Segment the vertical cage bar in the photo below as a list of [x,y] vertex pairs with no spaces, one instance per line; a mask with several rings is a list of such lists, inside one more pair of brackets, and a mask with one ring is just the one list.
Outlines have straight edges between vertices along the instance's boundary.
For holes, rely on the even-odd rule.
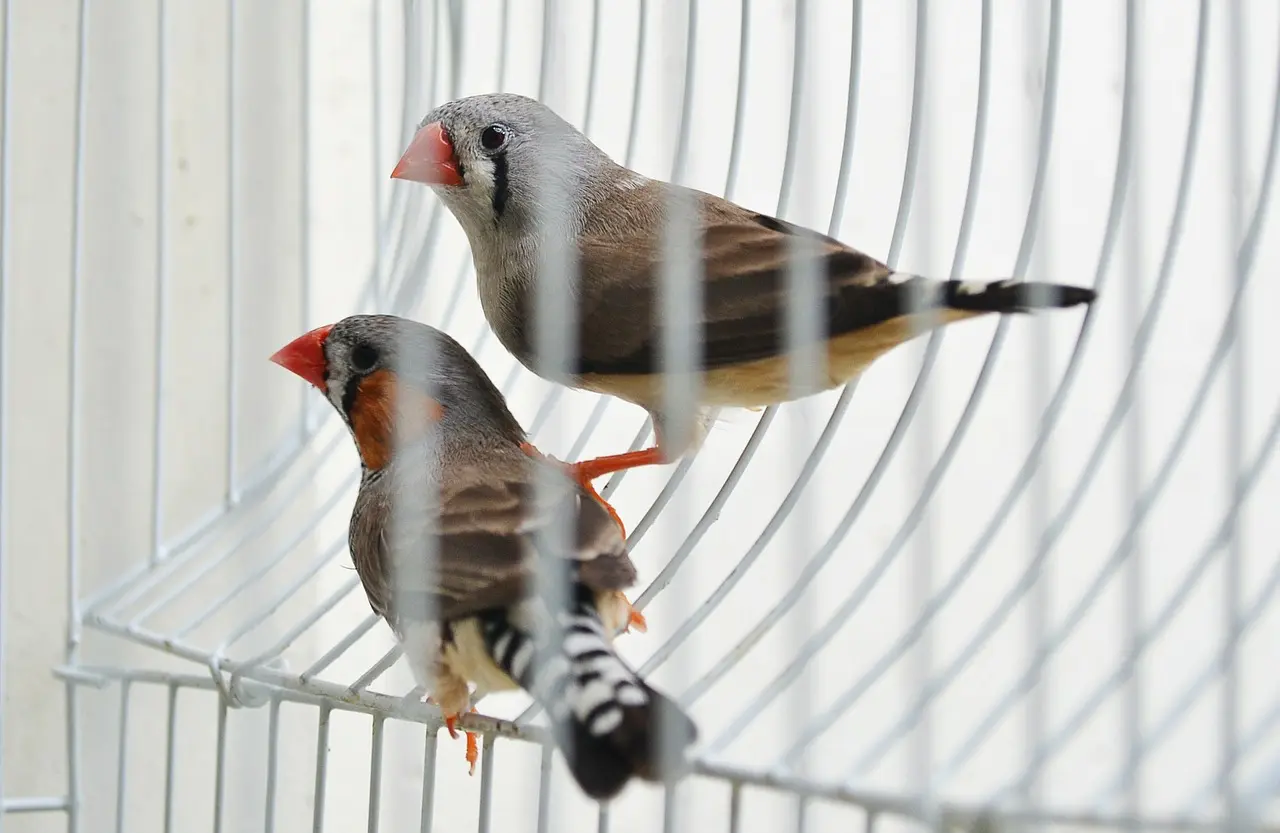
[[[738,173],[742,152],[742,135],[748,87],[748,76],[750,41],[750,0],[741,0],[739,11],[740,27],[738,47],[738,62],[733,125],[730,143],[729,158],[725,177],[724,194],[726,199],[732,199],[735,186],[738,180]],[[854,0],[856,6],[861,0]]]
[[[662,443],[678,450],[688,447],[695,441],[698,404],[700,392],[696,372],[699,362],[702,333],[701,259],[694,233],[698,221],[696,204],[682,192],[673,189],[666,197],[662,260],[659,276],[659,305],[655,324],[663,335],[659,359],[662,375],[662,410],[670,417],[663,425]],[[692,53],[696,30],[696,4],[691,0],[685,0],[688,5],[684,76],[673,76],[676,65],[668,62],[664,88],[664,111],[674,103],[679,105],[672,179],[678,181],[684,177],[689,132],[692,122],[690,89],[694,82]],[[664,21],[663,40],[675,38],[679,25],[673,12]],[[673,88],[682,83],[685,88],[678,92]]]
[[215,772],[213,822],[213,833],[221,833],[222,828],[225,786],[226,766],[226,743],[228,708],[225,700],[219,696],[217,718]]
[[[7,604],[7,522],[8,502],[7,477],[9,421],[7,417],[7,319],[9,299],[9,253],[10,235],[8,226],[11,201],[11,162],[10,119],[12,66],[10,47],[12,18],[9,0],[3,0],[3,31],[0,35],[0,63],[3,67],[3,77],[0,81],[0,705],[5,691],[5,655]],[[0,754],[0,801],[4,796],[4,763]],[[0,746],[3,742],[4,721],[0,715]],[[0,831],[4,826],[4,813],[0,811]]]
[[[665,419],[660,427],[653,419],[654,443],[670,460],[677,450],[693,456],[704,432],[707,414],[701,406],[702,382],[699,372],[703,360],[704,322],[702,287],[704,278],[703,253],[696,232],[700,225],[699,205],[688,192],[670,188],[664,198],[660,267],[657,275],[659,299],[653,326],[661,333],[659,364],[662,377],[661,406]],[[680,4],[662,4],[660,45],[670,54],[677,54],[677,46],[683,40],[683,61],[665,60],[660,81],[662,114],[676,113],[674,125],[664,118],[663,127],[674,127],[675,140],[671,180],[678,183],[685,181],[694,118],[692,97],[696,82],[696,53],[698,21],[696,0],[684,0],[682,17]],[[675,720],[657,720],[658,745],[656,778],[663,780],[663,831],[669,833],[689,827],[691,814],[685,807],[691,796],[682,789],[679,773],[666,768],[676,762],[682,739],[680,726]],[[686,619],[695,608],[685,582],[674,582],[667,587],[670,615],[678,621]],[[684,527],[689,510],[687,501],[677,501],[666,508],[673,521],[668,528],[671,552],[680,550],[679,530]],[[687,681],[690,677],[686,654],[673,661],[672,678]],[[683,469],[692,476],[691,460]],[[686,486],[692,490],[694,477],[690,476]]]
[[438,727],[428,725],[425,732],[424,755],[420,820],[420,833],[431,833],[434,811],[437,747],[437,737]]
[[117,779],[115,827],[116,833],[125,833],[125,826],[127,787],[128,720],[131,683],[126,679],[120,683],[120,706],[118,722],[119,742],[117,761]]
[[805,833],[808,829],[808,824],[810,804],[810,799],[802,795],[797,797],[796,812],[796,824],[795,828],[798,833]]
[[[439,587],[439,517],[440,482],[426,477],[409,489],[402,488],[393,490],[388,523],[389,548],[394,556],[383,560],[390,588]],[[374,225],[375,266],[372,283],[374,296],[384,304],[391,302],[394,295],[381,244],[382,181],[387,175],[380,164],[383,136],[381,121],[380,59],[381,47],[381,0],[374,0],[371,21],[371,74],[374,93],[371,132],[371,164],[375,183],[373,215]],[[397,344],[397,371],[401,377],[425,381],[421,389],[432,401],[439,397],[433,372],[440,349],[434,338],[412,339],[407,331],[398,329],[392,336]],[[435,460],[439,443],[438,432],[415,433],[412,427],[420,416],[406,410],[412,397],[398,397],[392,425],[392,446],[394,451],[412,444],[415,460]],[[434,803],[434,791],[436,738],[428,728],[420,823],[424,830],[430,829]],[[437,599],[431,594],[415,594],[402,602],[394,592],[390,601],[392,609],[421,622],[438,621]],[[377,760],[371,767],[371,780],[381,772],[382,724],[373,726]],[[440,9],[437,1],[430,16],[434,47],[440,43]],[[429,692],[433,687],[431,663],[418,671],[426,678],[419,680]],[[378,822],[376,811],[377,798],[370,796],[369,831],[375,830]],[[353,691],[373,681],[380,673],[373,670],[352,686]],[[458,21],[457,37],[451,41],[455,60],[461,42],[462,24]],[[438,49],[432,48],[432,80],[439,57]],[[414,555],[408,558],[399,550],[412,546]],[[407,287],[416,277],[408,273],[403,282]],[[393,305],[402,315],[410,312],[411,304],[401,309]],[[428,236],[439,218],[433,214]],[[430,83],[425,95],[434,96]],[[450,80],[456,87],[457,73]]]
[[[788,438],[790,463],[787,475],[793,484],[803,482],[810,449],[816,440],[814,431],[817,415],[813,395],[821,390],[821,381],[828,377],[822,279],[817,246],[808,238],[797,234],[790,239],[787,252],[785,329],[784,334],[787,363],[789,410]],[[795,0],[793,22],[791,99],[788,120],[788,131],[778,203],[778,215],[785,217],[787,207],[797,198],[807,205],[813,200],[815,179],[812,163],[813,137],[819,132],[812,108],[805,104],[813,68],[808,64],[816,50],[810,31],[810,4],[804,0]],[[816,519],[812,500],[794,503],[789,532],[793,572],[789,579],[791,586],[798,586],[807,561],[815,557],[813,534]],[[815,663],[804,663],[792,686],[788,712],[801,726],[809,724],[815,709],[816,679]],[[794,645],[807,645],[814,630],[813,604],[800,604],[791,615],[789,642]],[[802,778],[812,777],[808,744],[802,748],[795,764]],[[796,831],[802,833],[807,830],[807,805],[801,798],[796,809]]]
[[[79,398],[82,283],[84,238],[84,196],[86,108],[87,104],[88,0],[80,0],[77,13],[77,38],[74,138],[74,173],[72,199],[71,255],[68,318],[69,343],[68,348],[66,467],[67,576],[66,581],[67,641],[65,659],[67,666],[73,666],[78,661],[82,627],[79,594],[80,534],[79,514],[80,406]],[[66,719],[66,736],[68,787],[68,833],[79,833],[79,741],[78,686],[69,680],[64,688]],[[5,372],[0,362],[0,381]],[[5,328],[0,319],[0,332]],[[5,523],[0,514],[0,527]]]
[[[68,782],[67,808],[68,818],[67,833],[80,833],[80,803],[79,760],[80,749],[79,736],[78,685],[69,679],[64,686],[66,720],[67,724],[65,741],[67,758]],[[0,822],[1,830],[4,822]]]
[[[631,166],[638,131],[642,84],[644,79],[645,49],[647,34],[647,0],[640,0],[636,6],[636,16],[637,31],[636,36],[635,63],[633,68],[627,139],[622,157],[622,165]],[[613,398],[605,396],[600,398],[576,440],[570,450],[569,459],[577,459]],[[618,472],[611,477],[599,492],[607,500],[620,484],[625,472]],[[652,421],[647,419],[629,450],[635,450],[647,435]],[[532,711],[528,710],[517,719],[522,720],[531,715]],[[504,1],[504,15],[507,6]],[[504,16],[504,33],[506,21]]]
[[594,82],[598,74],[601,20],[601,0],[591,0],[591,17],[592,21],[588,62],[588,68],[585,81],[586,91],[582,121],[582,130],[584,134],[590,135],[596,97],[596,86]]
[[[1236,782],[1236,743],[1239,732],[1240,677],[1238,659],[1242,587],[1243,531],[1241,523],[1242,479],[1245,463],[1246,342],[1239,298],[1245,290],[1246,272],[1237,256],[1232,258],[1233,279],[1228,287],[1230,355],[1228,373],[1226,460],[1228,468],[1228,523],[1223,582],[1222,625],[1227,649],[1222,652],[1221,739],[1220,786],[1224,818],[1224,830],[1233,833],[1243,828]],[[1240,0],[1226,2],[1228,59],[1227,88],[1228,172],[1228,250],[1234,252],[1242,240],[1245,184],[1245,64],[1244,9]]]
[[369,780],[367,828],[368,833],[377,833],[379,825],[385,717],[378,715],[372,718],[370,757],[370,773]]
[[[577,303],[565,303],[565,298],[577,298],[580,266],[569,230],[572,216],[571,197],[567,187],[575,161],[555,148],[545,155],[535,174],[534,192],[538,195],[535,222],[544,236],[536,257],[531,342],[535,374],[553,383],[566,381],[578,355],[579,310]],[[534,642],[534,667],[547,668],[560,659],[564,651],[565,621],[573,591],[568,558],[539,558],[533,584],[533,595],[541,598],[546,609],[545,630]],[[554,106],[566,98],[564,79],[565,34],[556,24],[558,0],[543,0],[537,98]],[[559,511],[533,532],[534,546],[540,552],[565,553],[574,551],[568,517]],[[492,775],[491,736],[484,737],[479,831],[487,831],[490,823],[490,792]],[[551,506],[560,474],[550,466],[533,467],[534,500]],[[546,426],[544,443],[558,445],[564,434],[563,411],[557,410]],[[567,820],[546,810],[546,824],[554,832],[565,828]],[[530,692],[537,705],[547,706],[544,690]],[[565,748],[566,757],[574,754],[573,748]]]
[[494,739],[493,734],[486,734],[483,738],[480,763],[481,771],[478,823],[477,829],[479,833],[489,833],[492,821],[493,795]]
[[729,805],[729,833],[741,833],[742,817],[742,792],[743,786],[741,782],[737,781],[732,781],[731,786]]
[[[549,68],[552,64],[552,58],[559,53],[552,45],[553,39],[558,33],[553,22],[558,0],[543,0],[542,7],[542,16],[539,78],[536,97],[539,101],[548,102],[549,96],[548,89],[552,82],[559,81],[558,77],[553,78]],[[553,95],[559,95],[563,92],[558,85],[554,88]]]
[[157,0],[157,43],[156,128],[157,154],[155,203],[157,211],[155,245],[156,271],[154,335],[155,350],[154,377],[151,518],[152,522],[150,551],[148,556],[150,565],[155,566],[160,558],[163,538],[164,452],[164,433],[165,413],[163,389],[166,368],[167,296],[168,261],[167,228],[168,209],[167,186],[169,150],[167,136],[167,57],[166,0]]
[[[310,199],[310,168],[311,146],[310,130],[311,114],[311,0],[301,0],[301,28],[300,61],[301,67],[299,159],[300,168],[299,183],[299,224],[300,292],[299,331],[305,330],[311,314],[311,290],[312,270],[311,266]],[[306,438],[310,398],[305,390],[299,404],[299,439]]]
[[163,824],[165,833],[169,833],[173,830],[174,790],[176,771],[176,754],[177,732],[176,709],[178,688],[176,684],[172,683],[168,686],[167,705],[166,748],[165,759],[166,763]]
[[[839,235],[847,202],[853,158],[852,152],[858,120],[861,73],[862,31],[862,0],[852,0],[850,4],[850,52],[842,152],[837,177],[832,209],[828,225],[828,234]],[[982,20],[985,28],[987,17],[984,5]],[[983,76],[980,70],[980,102]]]
[[552,745],[549,743],[542,746],[540,758],[538,803],[536,833],[549,833],[549,824],[551,792],[551,778],[554,749]]
[[[791,90],[788,117],[788,134],[785,147],[776,213],[781,217],[785,217],[793,200],[796,189],[797,163],[802,154],[800,135],[803,131],[800,127],[801,121],[806,118],[807,111],[804,107],[804,92],[806,77],[805,57],[811,49],[806,30],[807,16],[805,0],[796,0],[793,9],[792,67]],[[790,383],[794,388],[798,380],[795,374],[811,371],[800,359],[793,355],[787,371],[791,374]],[[794,287],[789,287],[789,307],[800,306],[793,293]],[[789,267],[794,273],[800,259],[792,254]],[[792,343],[788,344],[788,349],[794,349],[796,339],[806,335],[802,332],[792,336]],[[789,314],[795,317],[796,311]],[[793,319],[791,326],[796,326]]]
[[[1145,143],[1142,108],[1133,105],[1142,91],[1140,25],[1144,8],[1138,0],[1127,0],[1125,14],[1125,60],[1124,111],[1130,120],[1130,141],[1122,148],[1126,156],[1118,164],[1117,177],[1127,170],[1130,180],[1127,255],[1122,299],[1126,329],[1132,334],[1129,353],[1129,365],[1134,368],[1141,359],[1142,279],[1145,267],[1144,164],[1133,164],[1133,142]],[[1127,761],[1123,769],[1125,813],[1136,820],[1142,803],[1141,776],[1144,696],[1140,654],[1142,650],[1144,567],[1142,539],[1139,529],[1134,529],[1124,575],[1124,626],[1127,648],[1124,664],[1125,687],[1123,709]],[[1127,428],[1124,478],[1130,515],[1140,516],[1143,472],[1145,468],[1143,400],[1137,393],[1138,381],[1135,377],[1133,384],[1125,386],[1121,395],[1126,398]]]
[[[934,86],[929,81],[929,0],[917,0],[915,5],[912,106],[906,169],[894,237],[899,252],[905,240],[921,165],[926,168],[919,184],[918,230],[926,263],[935,243],[934,206],[935,190],[932,167],[937,158],[932,126],[936,122]],[[908,673],[915,691],[926,692],[932,675],[934,658],[933,631],[927,616],[934,585],[935,525],[928,504],[921,506],[913,543],[908,549],[908,569],[915,644],[908,654]],[[932,697],[920,697],[917,702],[918,715],[906,734],[909,781],[920,805],[920,812],[931,828],[936,822],[936,781],[933,763],[934,751]],[[933,463],[933,435],[936,422],[935,402],[923,401],[917,415],[915,436],[908,454],[918,482],[927,482]],[[911,313],[911,335],[915,337],[932,332],[942,323],[935,293],[924,282],[908,280],[901,285],[909,288],[904,305]],[[927,342],[921,350],[923,374],[927,361]]]
[[[1044,577],[1044,564],[1050,545],[1049,457],[1043,445],[1034,442],[1031,454],[1032,471],[1028,486],[1029,540],[1027,573],[1030,585],[1025,607],[1029,676],[1023,727],[1027,768],[1021,784],[1021,798],[1024,807],[1034,812],[1041,804],[1043,789],[1043,762],[1040,756],[1044,742],[1049,684],[1044,677],[1046,656],[1044,647],[1048,630],[1047,614],[1052,603],[1049,584]],[[1048,377],[1050,373],[1048,328],[1041,326],[1033,328],[1031,349],[1027,362],[1027,417],[1029,425],[1041,425],[1050,397]],[[1043,282],[1052,280],[1052,201],[1048,196],[1051,178],[1045,177],[1041,209],[1036,219],[1041,228],[1030,256],[1038,259]],[[1029,4],[1026,15],[1027,66],[1029,71],[1040,62],[1039,46],[1046,21],[1042,4]],[[1046,164],[1034,156],[1035,139],[1028,139],[1029,178],[1034,181],[1035,169]],[[1031,308],[1042,307],[1047,299],[1042,289],[1033,288],[1029,291]],[[1035,118],[1030,109],[1025,108],[1027,137],[1034,136]],[[1035,824],[1024,824],[1021,829],[1037,829]]]
[[662,828],[662,833],[676,833],[680,828],[679,824],[681,815],[679,806],[678,795],[680,788],[680,783],[668,782],[664,788],[662,809],[663,813]]
[[[225,454],[226,502],[231,505],[236,499],[239,395],[238,391],[237,360],[239,345],[237,274],[238,235],[237,230],[237,165],[236,138],[237,134],[236,109],[237,105],[236,84],[237,0],[227,0],[226,81],[227,88],[225,113],[227,154],[226,193],[226,313],[226,445]],[[309,5],[311,0],[304,0],[304,5]]]
[[328,745],[331,709],[328,705],[321,705],[319,713],[317,735],[317,744],[313,798],[313,833],[323,833],[326,791],[326,781],[328,757]]
[[382,107],[381,72],[382,26],[381,0],[370,0],[371,19],[370,58],[371,92],[370,100],[372,121],[371,128],[371,180],[373,184],[373,246],[375,295],[380,301],[386,298],[389,288],[382,238],[383,233],[382,212],[384,185],[386,174],[381,165],[381,155],[383,144],[383,133],[381,121]]
[[273,833],[276,813],[276,796],[278,781],[279,757],[280,711],[281,700],[273,695],[269,705],[267,745],[267,765],[263,833]]

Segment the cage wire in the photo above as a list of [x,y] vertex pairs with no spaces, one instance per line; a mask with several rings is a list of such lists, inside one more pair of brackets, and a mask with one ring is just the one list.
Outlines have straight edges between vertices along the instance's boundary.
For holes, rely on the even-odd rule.
[[[1273,191],[1280,120],[1280,9],[1268,3],[787,0],[287,3],[20,3],[4,2],[0,244],[0,676],[4,699],[1,827],[11,830],[833,830],[1078,828],[1280,830],[1280,616],[1275,499],[1280,493],[1280,356],[1268,313],[1280,307]],[[907,272],[955,278],[1011,276],[1097,287],[1093,308],[965,322],[899,347],[846,387],[759,412],[721,412],[696,455],[612,476],[600,491],[624,517],[650,631],[619,636],[618,652],[689,711],[700,729],[690,775],[672,786],[635,783],[605,806],[579,793],[524,693],[492,694],[462,724],[483,737],[474,778],[433,707],[419,702],[390,630],[371,613],[347,555],[346,527],[360,472],[347,431],[325,401],[265,361],[286,340],[355,312],[394,312],[452,333],[487,369],[540,449],[564,461],[646,447],[653,430],[638,408],[536,378],[497,345],[479,310],[469,246],[428,188],[386,178],[425,113],[444,100],[499,89],[542,99],[623,164],[831,234]],[[697,320],[688,221],[671,205],[662,308],[669,320]],[[543,355],[562,361],[574,309],[562,303],[567,252],[547,264]],[[790,378],[797,391],[826,371],[798,349]],[[792,304],[792,342],[819,325],[812,304]],[[814,276],[793,270],[791,296],[814,300]],[[669,367],[689,362],[691,340],[663,345]],[[671,376],[669,396],[694,397]]]

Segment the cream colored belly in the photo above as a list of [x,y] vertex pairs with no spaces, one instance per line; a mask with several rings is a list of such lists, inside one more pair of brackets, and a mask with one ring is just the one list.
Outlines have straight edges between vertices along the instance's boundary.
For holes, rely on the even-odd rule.
[[478,619],[470,618],[454,624],[452,629],[453,641],[445,646],[444,655],[445,664],[452,673],[475,685],[477,690],[484,693],[517,689],[519,685],[499,668],[490,657],[486,648]]
[[[701,375],[701,404],[705,406],[755,408],[782,403],[791,399],[788,377],[789,365],[787,357],[776,357],[715,369]],[[826,377],[822,390],[828,390],[842,386],[855,378],[880,356],[922,332],[912,330],[909,317],[903,317],[835,338],[828,343]],[[661,373],[642,376],[613,376],[590,374],[580,377],[580,387],[591,391],[615,396],[651,410],[661,410],[663,383]],[[946,310],[935,314],[934,319],[944,325],[983,314],[970,311]]]
[[[473,683],[480,695],[519,688],[518,683],[499,668],[491,658],[486,647],[479,621],[472,617],[453,624],[453,641],[444,647],[444,665],[454,675]],[[619,630],[627,621],[629,611],[619,593],[610,591],[596,594],[597,609],[609,635]],[[527,608],[519,614],[517,625],[528,632],[538,626],[524,619],[528,614]]]

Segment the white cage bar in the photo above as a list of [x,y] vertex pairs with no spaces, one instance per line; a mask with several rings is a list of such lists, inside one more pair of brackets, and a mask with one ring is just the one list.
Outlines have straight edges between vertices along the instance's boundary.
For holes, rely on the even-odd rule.
[[[347,5],[82,1],[58,6],[4,2],[0,148],[0,777],[0,830],[54,814],[71,830],[455,830],[860,830],[1018,827],[1280,831],[1280,676],[1270,669],[1280,631],[1278,521],[1266,510],[1280,493],[1280,354],[1266,312],[1280,304],[1274,182],[1280,130],[1280,9],[1265,3],[1115,3],[810,0],[544,0],[379,0]],[[461,724],[483,736],[474,779],[433,707],[419,702],[388,628],[370,612],[347,553],[346,527],[359,476],[341,420],[265,358],[294,335],[358,311],[396,312],[450,332],[487,368],[540,448],[565,461],[647,446],[654,431],[636,408],[536,379],[500,348],[480,313],[466,238],[427,188],[384,180],[425,112],[451,98],[501,88],[543,99],[623,164],[822,230],[903,270],[957,279],[1006,276],[1095,286],[1100,301],[1088,310],[965,323],[902,346],[845,387],[757,414],[724,415],[696,456],[611,477],[600,492],[623,512],[652,631],[619,637],[618,651],[693,715],[701,731],[691,775],[676,788],[635,785],[608,807],[584,800],[551,747],[538,709],[522,693],[488,698]],[[696,319],[689,244],[672,236],[666,317]],[[563,361],[569,309],[549,296],[551,358]],[[691,338],[663,345],[668,363],[690,360]],[[821,322],[796,309],[794,344]],[[803,271],[795,270],[792,296],[812,299]]]

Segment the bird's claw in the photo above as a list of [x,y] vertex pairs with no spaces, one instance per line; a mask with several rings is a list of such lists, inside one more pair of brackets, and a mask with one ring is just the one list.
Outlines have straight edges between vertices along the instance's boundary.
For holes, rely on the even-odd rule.
[[618,595],[627,610],[627,619],[623,629],[623,633],[628,633],[633,628],[641,633],[647,633],[647,621],[641,612],[632,605],[625,595],[619,590]]
[[590,478],[585,476],[576,466],[570,466],[570,472],[582,489],[603,507],[618,527],[620,533],[625,540],[626,536],[626,528],[620,516],[611,504],[599,494],[592,483]]
[[[476,733],[464,730],[466,742],[465,758],[469,765],[469,775],[473,776],[478,758],[478,743]],[[458,734],[456,725],[460,715],[445,716],[445,726],[452,738],[457,740]],[[468,713],[477,713],[474,705]]]
[[[475,768],[478,757],[478,743],[476,733],[464,730],[466,738],[466,747],[465,758],[469,765],[469,775],[474,775]],[[451,737],[456,740],[458,736],[456,725],[459,719],[458,714],[444,716],[445,726]],[[439,706],[430,695],[426,694],[422,698],[422,702]],[[477,713],[477,709],[473,706],[469,709],[469,713]]]

